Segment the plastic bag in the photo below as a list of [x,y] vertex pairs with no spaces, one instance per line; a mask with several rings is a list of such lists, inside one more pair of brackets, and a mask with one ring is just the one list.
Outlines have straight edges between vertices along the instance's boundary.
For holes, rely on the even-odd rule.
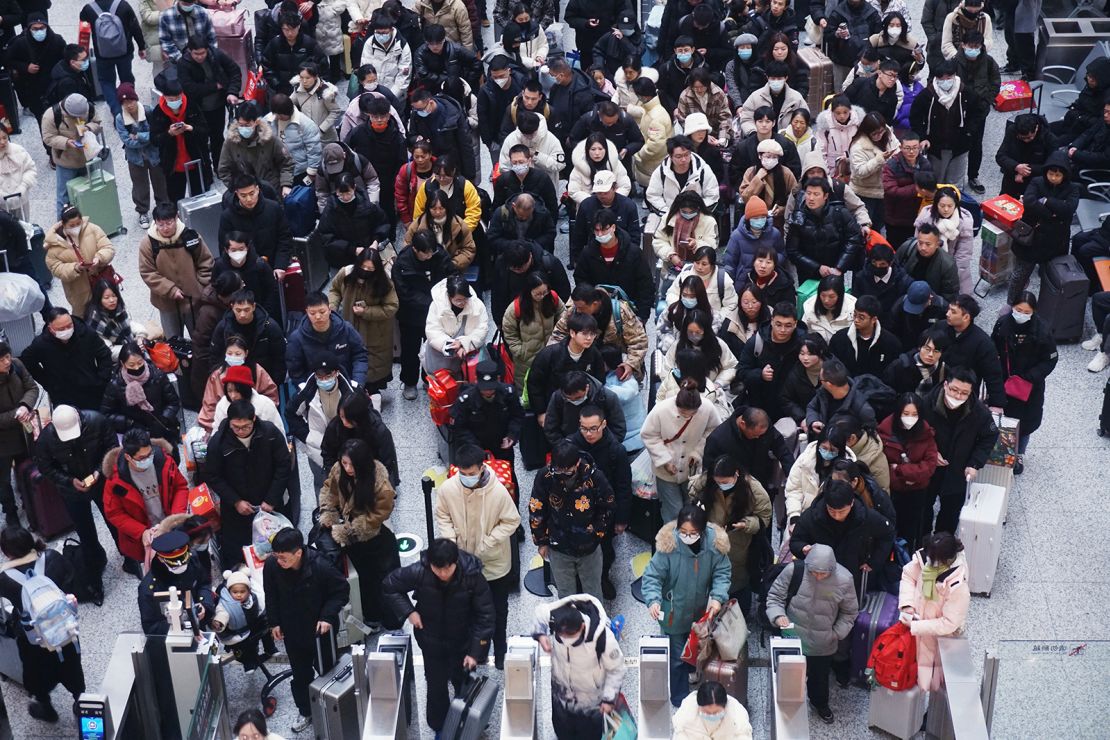
[[45,300],[41,289],[35,279],[21,273],[0,273],[0,322],[14,321],[23,319],[41,310]]
[[633,493],[637,497],[650,500],[657,498],[656,485],[656,479],[651,458],[645,448],[636,458],[631,465]]
[[267,512],[260,509],[255,515],[252,525],[252,542],[257,554],[262,557],[269,555],[272,550],[271,545],[271,539],[276,533],[285,528],[293,528],[292,524],[288,518],[276,511]]

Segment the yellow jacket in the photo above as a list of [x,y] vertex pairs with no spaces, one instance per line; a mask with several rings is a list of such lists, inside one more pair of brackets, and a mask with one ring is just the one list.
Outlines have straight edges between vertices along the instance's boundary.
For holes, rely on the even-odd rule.
[[[476,231],[481,219],[481,202],[476,187],[469,181],[465,181],[463,194],[466,207],[464,217],[465,223],[472,233]],[[427,181],[418,190],[414,199],[413,214],[413,221],[418,220],[425,210],[427,197],[426,192]]]

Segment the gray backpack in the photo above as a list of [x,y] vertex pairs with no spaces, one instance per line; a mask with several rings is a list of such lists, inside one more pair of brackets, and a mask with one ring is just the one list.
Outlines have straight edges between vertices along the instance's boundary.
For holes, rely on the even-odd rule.
[[88,5],[98,14],[93,26],[98,53],[101,57],[107,59],[127,56],[127,34],[122,20],[116,11],[123,0],[113,0],[109,9],[105,10],[95,2]]

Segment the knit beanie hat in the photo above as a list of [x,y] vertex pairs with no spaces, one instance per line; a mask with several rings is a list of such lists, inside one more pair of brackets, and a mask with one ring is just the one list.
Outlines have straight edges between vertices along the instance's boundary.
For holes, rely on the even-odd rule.
[[89,102],[84,96],[77,93],[70,93],[63,101],[61,106],[64,113],[73,118],[87,119],[89,116]]
[[768,214],[768,209],[765,201],[758,196],[752,196],[746,201],[744,215],[747,220],[756,217],[766,217]]
[[250,589],[250,582],[246,573],[242,571],[232,571],[224,571],[223,575],[225,580],[225,586],[230,590],[231,587],[235,585],[243,585]]

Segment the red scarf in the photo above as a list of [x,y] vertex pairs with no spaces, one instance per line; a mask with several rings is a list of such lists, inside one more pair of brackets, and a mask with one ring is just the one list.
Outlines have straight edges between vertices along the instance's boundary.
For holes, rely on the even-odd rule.
[[[185,165],[191,158],[187,151],[185,139],[185,135],[182,134],[175,137],[176,143],[176,155],[174,167],[174,173],[185,173]],[[171,125],[174,123],[184,123],[188,103],[184,93],[181,97],[182,105],[177,113],[170,109],[164,96],[159,100],[159,109],[169,118]]]

